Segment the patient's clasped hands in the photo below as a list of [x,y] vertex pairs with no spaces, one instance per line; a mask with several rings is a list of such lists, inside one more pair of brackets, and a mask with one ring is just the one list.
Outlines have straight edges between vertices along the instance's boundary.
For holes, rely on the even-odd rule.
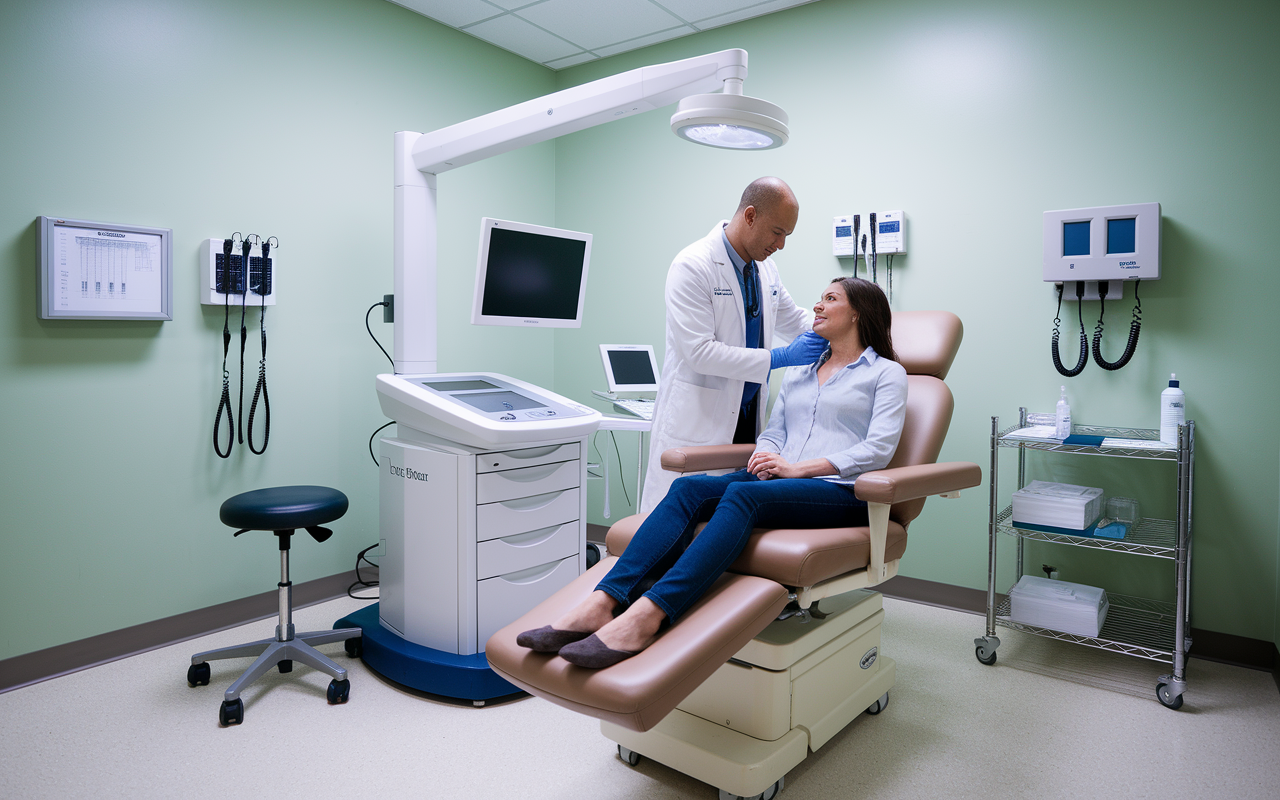
[[795,478],[806,477],[796,465],[789,462],[776,453],[758,451],[753,453],[748,462],[747,470],[761,480],[772,478]]

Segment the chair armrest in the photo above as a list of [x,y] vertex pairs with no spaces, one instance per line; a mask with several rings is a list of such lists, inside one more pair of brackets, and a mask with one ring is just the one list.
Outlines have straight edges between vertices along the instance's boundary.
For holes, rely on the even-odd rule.
[[661,457],[661,465],[664,470],[683,473],[698,472],[722,469],[738,469],[745,468],[755,448],[754,444],[729,444],[725,445],[693,446],[665,450]]
[[962,489],[979,486],[983,478],[979,465],[969,462],[946,462],[941,463],[913,465],[879,470],[860,475],[855,482],[855,496],[870,503],[893,504],[898,502],[957,492]]

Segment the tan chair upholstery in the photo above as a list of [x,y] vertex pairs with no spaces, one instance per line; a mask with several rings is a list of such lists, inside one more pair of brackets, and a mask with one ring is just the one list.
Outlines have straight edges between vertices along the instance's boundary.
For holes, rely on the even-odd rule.
[[[953,495],[982,481],[979,466],[965,462],[935,464],[952,415],[953,399],[944,381],[962,339],[961,321],[948,311],[894,312],[892,334],[899,359],[908,372],[907,414],[901,441],[888,468],[860,476],[854,485],[857,496],[867,501],[870,521],[868,527],[756,530],[741,555],[703,598],[641,654],[602,671],[575,668],[558,657],[535,653],[514,644],[518,632],[547,624],[590,594],[624,550],[643,519],[637,515],[620,520],[607,533],[609,557],[561,591],[493,636],[485,649],[491,668],[513,684],[565,707],[638,731],[647,731],[765,627],[792,601],[804,609],[823,597],[878,583],[896,573],[897,560],[905,553],[908,527],[931,494]],[[671,449],[662,455],[662,467],[681,473],[743,468],[753,448],[750,444]]]

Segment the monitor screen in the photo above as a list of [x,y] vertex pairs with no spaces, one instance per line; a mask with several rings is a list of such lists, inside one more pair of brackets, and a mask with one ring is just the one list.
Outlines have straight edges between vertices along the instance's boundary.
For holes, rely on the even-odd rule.
[[549,327],[580,327],[592,237],[588,234],[520,223],[483,218],[472,319],[473,324]]
[[652,392],[657,390],[659,380],[655,354],[651,345],[619,345],[601,344],[600,348],[608,385],[611,392]]

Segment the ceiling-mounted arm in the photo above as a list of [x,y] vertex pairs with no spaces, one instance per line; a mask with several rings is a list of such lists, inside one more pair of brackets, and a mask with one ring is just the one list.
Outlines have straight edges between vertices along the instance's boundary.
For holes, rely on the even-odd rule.
[[413,166],[423,173],[436,174],[521,147],[585,129],[608,121],[670,105],[690,95],[726,88],[729,94],[739,94],[747,72],[747,51],[732,49],[688,59],[645,67],[570,88],[422,135],[412,149]]

